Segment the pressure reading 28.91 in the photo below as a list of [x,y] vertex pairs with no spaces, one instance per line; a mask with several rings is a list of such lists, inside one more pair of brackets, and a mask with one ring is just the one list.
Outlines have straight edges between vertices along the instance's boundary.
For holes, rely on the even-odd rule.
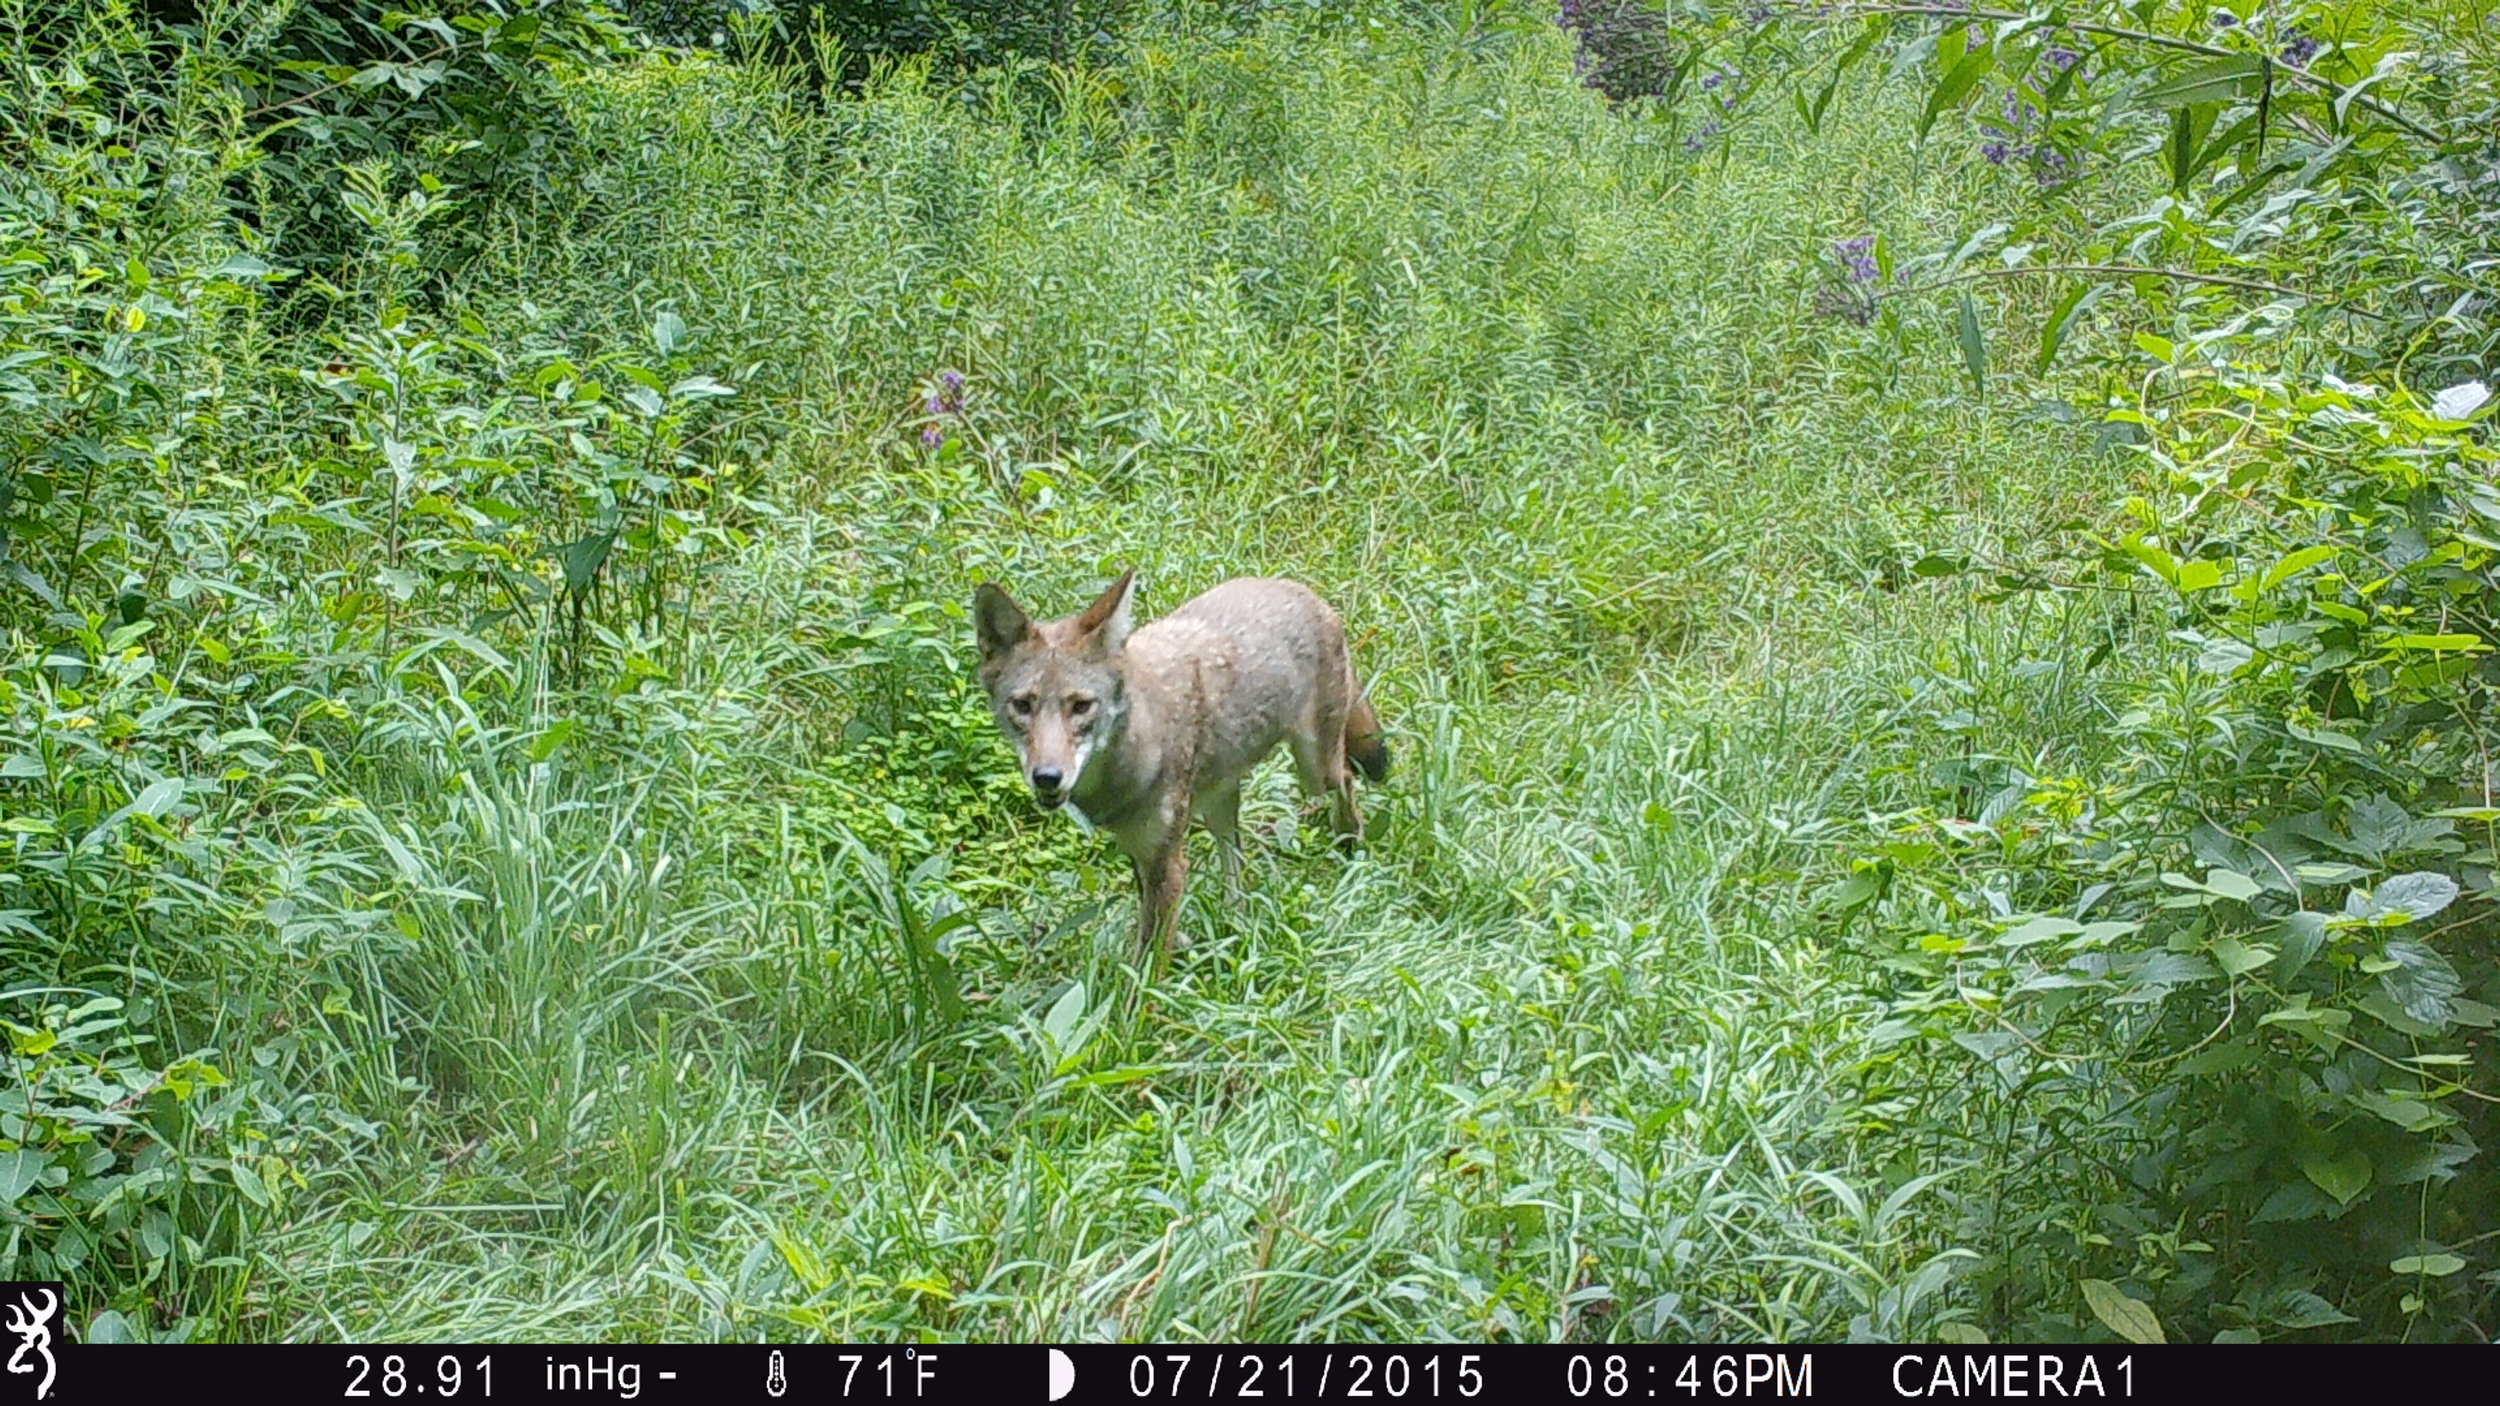
[[408,1359],[398,1354],[383,1355],[378,1360],[365,1353],[352,1353],[346,1360],[350,1378],[342,1393],[343,1397],[398,1399],[428,1397],[451,1400],[466,1394],[475,1397],[492,1397],[492,1358],[483,1354],[466,1365],[456,1354],[444,1353],[434,1359],[432,1379],[411,1375]]

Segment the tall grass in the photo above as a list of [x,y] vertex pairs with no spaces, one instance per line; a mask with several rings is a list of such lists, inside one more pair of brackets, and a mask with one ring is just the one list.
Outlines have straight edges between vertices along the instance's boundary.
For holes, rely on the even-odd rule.
[[[257,633],[156,639],[166,669],[253,718],[181,755],[230,785],[192,840],[177,788],[133,832],[183,852],[143,900],[61,882],[85,935],[11,965],[103,989],[188,992],[197,1047],[268,1078],[179,1123],[187,1202],[137,1228],[105,1335],[303,1339],[1928,1337],[2003,1325],[1958,1274],[1992,1253],[2026,1147],[1921,1133],[1956,1079],[1898,1021],[1888,954],[1853,945],[1825,899],[1851,821],[1962,786],[1972,755],[2090,757],[2129,622],[1917,574],[1933,552],[2022,561],[2055,522],[2111,499],[2127,468],[2059,418],[1812,310],[1823,250],[1867,231],[1919,246],[2018,191],[1911,142],[1917,95],[1870,83],[1813,131],[1766,121],[1705,150],[1579,86],[1562,33],[1351,24],[1215,39],[1151,27],[1117,60],[949,85],[911,61],[824,96],[766,62],[653,54],[567,74],[547,180],[491,204],[436,306],[409,291],[425,220],[381,177],[361,282],[287,323],[238,285],[184,324],[197,444],[126,471],[162,488],[172,573]],[[1126,868],[1023,798],[969,676],[965,600],[985,576],[1055,609],[1134,564],[1149,616],[1240,572],[1298,576],[1340,608],[1399,757],[1358,859],[1325,845],[1281,764],[1248,785],[1249,884],[1237,906],[1202,884],[1181,918],[1197,943],[1152,986],[1125,962]],[[336,485],[421,452],[474,499],[594,455],[548,387],[603,380],[612,404],[639,372],[735,386],[675,441],[634,441],[662,486],[629,580],[590,588],[543,564],[597,539],[586,512],[546,508],[538,599],[358,592],[401,568],[402,505]],[[25,700],[60,669],[8,621]],[[392,395],[388,427],[336,385],[348,363]],[[188,948],[149,925],[172,891],[186,908]],[[960,408],[925,400],[946,370],[965,378]]]
[[[2041,528],[2118,480],[2084,438],[1810,313],[1815,251],[1839,237],[1948,230],[1982,178],[1915,159],[1896,95],[1866,93],[1819,134],[1765,126],[1702,161],[1575,85],[1562,38],[1272,32],[1236,42],[1149,38],[1115,67],[1067,70],[1043,100],[1000,86],[945,90],[907,63],[820,109],[763,68],[662,58],[579,75],[564,96],[583,151],[573,195],[513,215],[459,293],[493,338],[631,342],[668,310],[739,384],[738,430],[761,443],[738,544],[646,639],[665,677],[624,693],[591,735],[536,755],[550,703],[505,719],[462,715],[456,683],[411,709],[360,785],[375,844],[419,896],[407,947],[372,966],[365,1107],[391,1106],[387,1136],[324,1166],[211,1332],[268,1337],[1509,1337],[1925,1335],[1972,1311],[1948,1271],[1988,1245],[1987,1168],[1923,1158],[1880,1074],[1897,1054],[1869,957],[1815,938],[1820,834],[1968,742],[1936,716],[1984,717],[2005,751],[2078,737],[2095,715],[2075,635],[2023,605],[1984,605],[1900,569],[1939,547],[2020,556]],[[1298,575],[1343,610],[1402,757],[1365,856],[1346,863],[1317,842],[1281,767],[1250,786],[1251,884],[1238,908],[1195,893],[1183,920],[1201,941],[1151,990],[1121,963],[1123,878],[1096,843],[1021,808],[967,680],[960,602],[989,573],[1052,605],[1135,563],[1149,614],[1240,571]],[[945,367],[967,377],[967,402],[924,450],[919,388]],[[929,988],[935,951],[962,1005]]]

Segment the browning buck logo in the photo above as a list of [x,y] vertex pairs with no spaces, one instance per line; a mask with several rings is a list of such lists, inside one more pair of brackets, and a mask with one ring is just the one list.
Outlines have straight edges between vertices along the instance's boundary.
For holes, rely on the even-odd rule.
[[5,1312],[5,1328],[19,1340],[4,1365],[11,1375],[41,1374],[35,1385],[34,1400],[46,1400],[55,1379],[56,1365],[52,1351],[53,1325],[61,1310],[61,1285],[54,1283],[21,1283],[0,1284],[0,1310]]

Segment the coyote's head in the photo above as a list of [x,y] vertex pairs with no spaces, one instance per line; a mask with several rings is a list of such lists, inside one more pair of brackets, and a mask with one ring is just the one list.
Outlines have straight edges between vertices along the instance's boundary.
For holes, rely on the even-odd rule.
[[976,591],[974,609],[980,656],[978,673],[999,724],[1016,751],[1025,776],[1041,806],[1053,810],[1066,802],[1097,748],[1117,733],[1125,705],[1123,647],[1129,630],[1134,571],[1125,573],[1079,615],[1036,623],[999,586],[985,582]]

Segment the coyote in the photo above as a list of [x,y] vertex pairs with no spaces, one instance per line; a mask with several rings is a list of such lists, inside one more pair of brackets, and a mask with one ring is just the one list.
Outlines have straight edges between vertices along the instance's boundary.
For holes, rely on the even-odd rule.
[[1188,868],[1182,839],[1193,814],[1217,837],[1228,893],[1237,893],[1241,863],[1238,821],[1241,778],[1282,740],[1290,745],[1304,789],[1329,796],[1339,842],[1350,849],[1362,831],[1349,764],[1374,783],[1385,777],[1389,758],[1377,715],[1355,678],[1341,619],[1306,586],[1280,579],[1236,578],[1210,589],[1159,620],[1131,630],[1132,570],[1075,616],[1036,623],[997,584],[981,583],[974,598],[981,682],[1039,804],[1050,811],[1071,803],[1086,820],[1111,832],[1132,863],[1140,894],[1138,948],[1159,965],[1172,946],[1186,944],[1173,930]]

